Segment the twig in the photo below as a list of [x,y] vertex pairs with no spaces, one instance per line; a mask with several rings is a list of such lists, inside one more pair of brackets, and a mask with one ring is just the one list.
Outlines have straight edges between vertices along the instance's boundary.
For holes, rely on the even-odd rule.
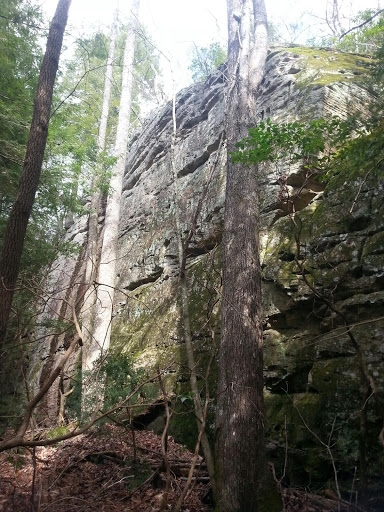
[[53,111],[50,115],[50,119],[53,117],[60,108],[67,100],[69,98],[76,92],[77,88],[85,77],[91,72],[106,67],[106,64],[101,64],[103,65],[93,67],[93,68],[86,70],[77,82],[73,89],[72,90],[59,104]]
[[[206,374],[206,394],[203,414],[202,423],[200,427],[199,433],[195,448],[194,454],[190,468],[187,480],[182,493],[176,505],[175,512],[180,512],[182,506],[192,481],[194,471],[196,463],[198,458],[200,445],[202,437],[205,432],[206,422],[208,410],[209,400],[209,386],[208,379],[212,363],[215,356],[215,350],[213,350],[211,356],[207,369]],[[211,330],[211,334],[213,342],[215,349],[215,334],[213,330]],[[212,486],[212,480],[211,482],[211,488]]]
[[194,454],[191,465],[189,471],[187,480],[181,495],[180,496],[175,509],[175,512],[180,512],[182,506],[187,493],[191,484],[196,463],[199,455],[199,451],[201,439],[204,431],[205,431],[205,427],[208,407],[208,401],[206,401],[204,405],[203,419],[196,444]]
[[298,414],[304,426],[321,445],[326,449],[330,459],[334,473],[334,477],[337,495],[339,500],[341,500],[341,495],[338,482],[338,474],[335,462],[331,448],[331,442],[334,430],[336,418],[334,420],[332,426],[331,431],[328,438],[328,443],[326,443],[309,427],[298,408],[294,403],[292,399],[289,395],[287,391],[285,391],[287,395],[291,401],[294,408]]
[[36,475],[36,448],[34,447],[32,451],[33,474],[32,482],[31,495],[30,500],[31,508],[31,512],[35,512],[35,495]]
[[[37,396],[27,405],[27,410],[22,425],[16,435],[12,438],[1,443],[0,444],[0,452],[4,451],[8,449],[20,446],[28,447],[39,446],[45,446],[57,444],[57,442],[63,441],[80,435],[84,433],[100,420],[110,415],[125,406],[134,395],[146,384],[155,380],[152,376],[139,385],[122,401],[117,405],[95,417],[91,421],[81,428],[54,438],[53,439],[33,440],[26,440],[24,436],[28,425],[31,412],[34,408],[37,397],[40,397],[37,403],[49,388],[47,381],[43,386],[46,390],[43,394],[41,389]],[[162,370],[162,374],[169,368],[169,366]],[[77,342],[76,337],[74,342]],[[63,358],[67,355],[65,354]]]
[[129,423],[132,436],[133,456],[134,463],[135,462],[137,462],[137,450],[136,441],[135,430],[132,422],[133,420],[130,407],[128,407],[127,410],[129,417]]
[[161,391],[163,395],[166,414],[166,419],[164,429],[161,438],[161,446],[163,458],[163,462],[166,470],[166,483],[161,503],[160,512],[166,510],[168,502],[168,496],[170,487],[171,477],[171,471],[169,461],[167,455],[167,445],[168,431],[170,420],[170,414],[169,410],[168,401],[165,388],[164,383],[161,377],[161,372],[158,366],[158,380]]
[[356,204],[362,188],[365,183],[366,182],[369,175],[372,170],[372,169],[373,168],[369,169],[361,183],[358,190],[351,207],[349,213],[352,213],[354,208]]
[[148,484],[159,474],[160,470],[160,468],[157,468],[145,481],[132,491],[131,490],[131,494],[137,492],[143,488]]
[[280,478],[278,480],[277,478],[274,464],[270,462],[270,466],[272,470],[272,474],[275,482],[276,482],[278,490],[281,496],[283,507],[283,508],[282,512],[286,512],[287,508],[286,510],[284,495],[282,486],[282,482],[285,477],[288,457],[288,449],[287,426],[287,419],[285,414],[284,428],[285,434],[285,454],[283,472]]
[[374,19],[377,16],[383,12],[384,12],[384,9],[380,9],[380,10],[376,12],[376,13],[366,20],[360,24],[354,27],[353,27],[339,36],[339,41],[348,34],[353,31],[363,27],[364,26]]
[[[192,340],[188,285],[185,274],[186,258],[186,250],[195,230],[198,215],[202,206],[202,202],[197,205],[197,208],[185,243],[183,244],[180,211],[178,205],[180,198],[175,160],[175,146],[177,138],[176,95],[175,90],[173,93],[172,112],[173,129],[170,146],[170,162],[173,184],[173,200],[175,211],[175,222],[178,252],[179,268],[180,302],[180,316],[182,324],[187,357],[188,367],[190,374],[190,382],[195,414],[197,418],[198,431],[200,432],[203,422],[203,407],[197,382],[196,363]],[[203,428],[201,439],[202,450],[207,464],[208,472],[210,476],[213,493],[215,494],[214,468],[213,455],[212,450],[207,436]],[[209,180],[210,181],[216,166],[215,164],[211,169]],[[206,186],[206,190],[209,185],[209,181]]]
[[59,409],[58,420],[57,424],[60,428],[64,423],[64,411],[65,401],[66,397],[70,395],[74,390],[75,389],[74,387],[63,393],[60,388],[59,390],[60,394],[60,404]]
[[354,474],[352,483],[351,487],[350,498],[349,503],[352,504],[352,498],[354,490],[355,483],[357,474],[357,467],[355,467],[354,472]]

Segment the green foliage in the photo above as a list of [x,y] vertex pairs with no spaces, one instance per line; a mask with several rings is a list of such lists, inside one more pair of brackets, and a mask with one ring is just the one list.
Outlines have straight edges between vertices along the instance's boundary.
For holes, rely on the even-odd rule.
[[274,43],[283,40],[283,37],[281,35],[281,31],[279,26],[276,22],[270,21],[268,21],[268,39],[270,43]]
[[65,426],[60,426],[50,430],[47,435],[47,438],[50,439],[54,439],[57,437],[59,437],[65,435],[69,433],[69,428]]
[[194,82],[205,81],[211,73],[221,64],[227,61],[227,52],[219,43],[215,42],[206,47],[197,47],[195,44],[191,52],[191,63],[188,68],[192,73],[192,78]]
[[[0,63],[2,71],[0,75],[0,137],[1,141],[0,160],[0,246],[12,205],[15,201],[32,115],[34,98],[42,56],[41,39],[44,24],[39,9],[27,0],[5,0],[0,7]],[[61,159],[60,165],[54,165],[48,154],[42,171],[39,188],[26,235],[19,279],[21,285],[31,279],[36,279],[42,269],[54,260],[62,249],[66,254],[72,249],[61,241],[60,225],[71,201],[69,191],[73,187],[65,172],[67,161],[66,156]],[[31,300],[33,294],[24,289],[21,296],[16,292],[14,307],[24,315],[26,304]],[[68,204],[67,209],[62,206]]]
[[[363,26],[354,30],[341,39],[341,42],[337,41],[336,46],[345,51],[359,53],[363,53],[367,55],[375,55],[382,46],[383,42],[384,28],[384,13],[381,13]],[[370,19],[378,11],[373,9],[367,9],[360,12],[352,21],[352,26],[357,27]]]
[[[99,382],[105,382],[104,410],[111,409],[127,398],[134,390],[145,378],[145,370],[141,368],[135,368],[131,359],[127,356],[123,354],[114,354],[110,353],[107,357],[104,356],[103,360],[99,359],[94,362],[94,371],[83,374],[80,366],[71,380],[71,387],[74,387],[74,391],[67,397],[66,406],[70,420],[78,420],[81,415],[81,400],[82,382],[86,382],[87,378],[97,373]],[[139,395],[139,391],[130,400],[130,404],[137,402]],[[92,410],[92,404],[89,404],[89,410]],[[130,405],[126,402],[125,406]],[[87,410],[87,403],[85,407]]]
[[375,126],[368,121],[364,127],[357,128],[358,121],[352,118],[348,121],[341,121],[336,118],[327,121],[323,119],[306,122],[298,122],[279,124],[272,123],[269,119],[264,123],[260,123],[254,128],[250,129],[250,135],[236,144],[237,151],[231,153],[233,162],[245,165],[255,165],[262,162],[286,159],[291,163],[301,161],[304,168],[310,170],[311,176],[323,181],[337,174],[343,169],[347,169],[351,179],[364,173],[382,176],[383,172],[384,150],[384,125],[382,121]]
[[41,50],[38,42],[39,33],[36,27],[41,23],[41,16],[38,8],[28,1],[12,0],[3,0],[0,9],[0,111],[0,138],[1,142],[0,157],[0,218],[7,217],[11,205],[15,196],[28,134],[29,125],[32,116],[33,100],[38,75]]
[[15,448],[8,451],[7,461],[14,466],[14,470],[19,470],[23,468],[25,464],[25,449],[23,448]]
[[1,142],[0,157],[0,239],[4,230],[5,221],[8,217],[11,206],[15,198],[28,136],[29,125],[32,117],[33,99],[37,82],[41,52],[38,42],[38,31],[34,27],[42,21],[38,10],[27,1],[9,0],[4,0],[1,5],[0,30],[0,138]]
[[[0,247],[11,208],[15,200],[19,183],[33,109],[34,99],[42,56],[41,37],[44,33],[44,25],[39,8],[28,0],[5,0],[1,3],[0,14],[0,138],[1,142],[0,157]],[[21,264],[19,284],[18,288],[32,279],[39,280],[39,271],[57,256],[60,244],[57,234],[57,202],[59,178],[51,174],[44,168],[41,177],[41,184],[32,213],[26,236]],[[13,307],[18,313],[18,328],[23,325],[24,317],[28,317],[27,305],[33,302],[33,294],[30,288],[20,293],[16,292]]]
[[[63,225],[68,213],[85,214],[88,199],[96,186],[106,195],[115,158],[110,156],[118,113],[125,30],[124,26],[118,43],[114,70],[113,89],[106,151],[98,155],[97,140],[102,102],[109,40],[103,33],[97,32],[78,42],[74,57],[67,62],[61,62],[56,83],[48,139],[40,182],[27,232],[22,259],[19,286],[22,292],[15,295],[14,308],[19,316],[19,327],[23,325],[23,316],[30,317],[27,306],[33,303],[33,287],[29,286],[31,279],[39,281],[39,274],[61,254],[76,254],[79,249],[63,241]],[[26,1],[14,0],[4,0],[0,13],[5,18],[0,18],[0,62],[2,69],[0,80],[0,137],[2,144],[0,152],[0,245],[12,205],[15,199],[27,140],[41,56],[39,29],[33,27],[42,25],[38,11]],[[148,39],[137,38],[136,69],[134,89],[135,102],[134,111],[139,114],[139,97],[147,95],[158,69],[158,59],[154,55]],[[27,283],[28,290],[22,288]]]
[[328,120],[321,119],[303,122],[275,124],[268,120],[249,130],[249,136],[236,144],[236,150],[232,154],[233,162],[245,165],[255,165],[261,162],[285,159],[290,163],[299,162],[310,171],[311,178],[316,178],[323,181],[333,179],[331,186],[337,186],[338,181],[337,176],[341,173],[344,177],[347,172],[351,180],[357,179],[363,182],[370,176],[383,177],[384,148],[383,95],[384,43],[376,54],[377,61],[367,69],[366,74],[361,80],[371,94],[371,101],[366,105],[369,112],[352,116],[346,121],[335,118]]
[[[79,41],[73,58],[66,63],[56,93],[47,151],[47,165],[51,173],[57,177],[61,175],[61,181],[58,207],[63,218],[68,211],[83,213],[84,198],[91,196],[94,186],[106,195],[115,158],[110,156],[114,141],[119,109],[121,76],[126,32],[126,27],[121,27],[117,40],[115,54],[107,136],[105,151],[98,155],[97,139],[103,99],[106,66],[109,48],[109,38],[101,32],[96,32]],[[139,115],[141,98],[147,99],[153,89],[155,76],[159,73],[159,62],[150,43],[150,37],[141,29],[144,35],[136,37],[135,58],[135,76],[133,87],[132,122]]]
[[351,178],[358,176],[371,174],[379,177],[383,177],[384,161],[384,124],[382,120],[369,133],[360,132],[359,136],[346,142],[337,154],[331,165],[329,174],[334,174],[339,169],[347,169]]
[[95,33],[89,38],[79,41],[73,58],[68,62],[64,63],[64,69],[61,73],[60,81],[56,90],[46,155],[47,168],[49,175],[54,176],[54,182],[60,181],[60,186],[56,189],[53,200],[59,217],[63,219],[68,212],[81,213],[84,203],[84,196],[90,195],[90,189],[94,170],[102,166],[97,161],[97,137],[101,112],[106,64],[108,52],[108,39],[101,33]]
[[[143,368],[137,369],[135,368],[131,359],[127,356],[123,354],[109,354],[102,366],[100,372],[101,377],[105,379],[106,384],[105,395],[105,408],[111,408],[123,400],[144,380],[145,372]],[[136,401],[138,397],[138,393],[132,397],[132,402]]]
[[144,461],[137,461],[131,460],[126,462],[129,463],[129,476],[131,477],[126,480],[126,484],[128,491],[134,491],[146,481],[147,481],[153,472],[151,467]]
[[140,113],[140,104],[142,100],[149,100],[153,99],[153,93],[155,86],[155,79],[161,75],[159,61],[158,53],[154,51],[154,45],[151,37],[146,31],[144,27],[140,27],[135,44],[135,54],[134,59],[135,79],[133,85],[133,98],[132,109],[134,113],[132,121],[134,121]]
[[375,56],[378,50],[382,45],[383,40],[384,22],[384,13],[376,14],[380,10],[371,8],[359,12],[355,17],[350,20],[350,27],[354,29],[340,39],[343,34],[339,30],[339,34],[323,35],[320,37],[313,36],[307,39],[306,45],[312,47],[335,48],[347,52],[363,54],[369,56]]
[[320,171],[326,169],[330,161],[335,155],[338,147],[345,143],[351,132],[351,124],[335,118],[329,121],[321,119],[305,122],[298,122],[278,124],[272,123],[270,119],[265,122],[259,123],[256,127],[249,130],[249,137],[245,138],[236,144],[237,150],[231,154],[233,162],[248,165],[253,165],[266,161],[274,161],[284,158],[288,158],[292,161],[304,160],[304,167],[314,167]]
[[72,375],[70,379],[70,388],[74,388],[71,394],[67,396],[65,404],[65,411],[69,421],[79,421],[81,417],[81,404],[82,382],[82,375],[81,362],[79,359],[76,371]]

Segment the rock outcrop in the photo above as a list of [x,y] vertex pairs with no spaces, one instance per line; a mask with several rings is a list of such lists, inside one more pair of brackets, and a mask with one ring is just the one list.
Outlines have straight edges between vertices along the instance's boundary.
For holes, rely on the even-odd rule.
[[[261,235],[265,324],[265,367],[267,427],[271,457],[280,464],[288,450],[287,478],[290,482],[307,485],[333,478],[331,462],[325,446],[330,445],[341,478],[346,485],[353,480],[358,455],[359,416],[362,405],[362,382],[356,352],[340,317],[321,300],[306,283],[295,261],[298,235],[302,264],[307,280],[342,313],[359,344],[366,368],[374,379],[377,392],[383,389],[384,362],[384,257],[383,184],[374,173],[349,175],[345,168],[325,185],[307,178],[298,164],[290,167],[281,162],[264,167],[259,177],[262,223]],[[190,248],[187,263],[193,336],[200,371],[202,375],[216,338],[218,344],[220,329],[220,245],[222,232],[226,158],[224,124],[224,70],[218,70],[205,82],[186,88],[176,96],[177,135],[173,154],[180,194],[175,206],[171,173],[172,107],[169,103],[152,115],[133,138],[128,152],[123,194],[116,307],[112,336],[112,351],[129,354],[137,365],[152,369],[157,365],[170,366],[166,380],[169,389],[186,397],[188,376],[178,312],[178,261],[175,231],[175,207],[180,208],[183,231],[187,232],[201,193],[207,186],[207,193]],[[369,99],[366,90],[355,80],[367,64],[365,58],[326,51],[293,48],[269,53],[265,76],[256,101],[258,118],[278,122],[336,116],[343,118],[354,112],[364,113]],[[368,408],[367,458],[373,475],[378,465],[380,411],[375,409],[373,396],[363,405]],[[175,416],[173,434],[185,440],[195,427],[192,416]],[[286,204],[279,195],[282,175],[294,201],[298,228],[294,227]],[[215,371],[209,377],[214,391]],[[214,167],[213,178],[207,181]]]
[[[306,285],[295,262],[295,233],[286,205],[279,197],[281,175],[285,175],[301,227],[300,244],[303,263],[312,283],[327,296],[354,326],[353,331],[363,351],[366,364],[381,386],[379,376],[383,374],[383,350],[384,248],[381,198],[383,184],[374,176],[349,176],[346,168],[325,186],[313,180],[307,180],[299,164],[290,168],[280,163],[266,167],[260,177],[263,283],[265,322],[265,364],[267,424],[271,453],[279,459],[287,442],[289,455],[288,475],[292,482],[306,483],[332,478],[331,460],[309,429],[324,436],[325,443],[333,427],[334,452],[344,479],[352,478],[357,457],[362,385],[355,350],[340,320]],[[134,138],[128,154],[122,208],[119,288],[126,292],[119,297],[113,337],[115,350],[131,354],[137,364],[152,368],[156,362],[165,365],[174,359],[181,366],[168,377],[179,394],[187,393],[185,359],[177,306],[177,259],[170,151],[173,125],[171,105],[169,103],[146,122],[141,133]],[[181,197],[178,203],[186,233],[212,164],[215,168],[188,260],[188,274],[190,285],[194,340],[202,371],[212,348],[211,329],[220,337],[218,296],[220,285],[220,245],[223,217],[225,151],[222,136],[225,118],[223,73],[219,71],[206,82],[192,86],[176,95],[177,139],[174,153]],[[355,80],[366,64],[364,58],[320,50],[289,50],[271,51],[257,103],[257,114],[260,120],[270,118],[274,122],[335,116],[343,118],[354,112],[364,113],[369,99],[366,92]],[[378,444],[379,419],[372,410],[369,427],[371,450]],[[185,420],[175,419],[174,435],[186,436],[193,427]]]

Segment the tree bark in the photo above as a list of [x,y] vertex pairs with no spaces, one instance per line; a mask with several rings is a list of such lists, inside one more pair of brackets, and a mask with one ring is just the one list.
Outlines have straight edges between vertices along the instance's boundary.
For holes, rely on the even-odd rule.
[[71,0],[59,0],[55,14],[50,27],[45,54],[40,71],[39,79],[35,98],[33,115],[21,177],[19,184],[18,193],[10,214],[0,256],[0,346],[4,343],[10,314],[13,296],[16,285],[27,227],[39,181],[43,161],[48,129],[54,84],[58,67],[64,32],[66,26]]
[[[88,289],[85,294],[81,317],[82,321],[82,330],[83,340],[82,359],[83,371],[87,370],[88,351],[90,350],[92,335],[96,297],[96,290],[93,283],[96,278],[98,267],[99,232],[98,225],[98,221],[100,210],[101,194],[97,187],[96,179],[94,176],[92,184],[93,192],[90,207],[91,211],[89,216],[88,225],[88,236],[86,256],[86,269],[84,278],[85,284]],[[98,140],[98,166],[100,166],[99,160],[102,152],[105,150],[105,146],[110,103],[113,69],[113,65],[117,34],[117,25],[118,11],[116,8],[110,37],[110,41],[105,79],[102,110],[99,127]],[[84,412],[84,403],[81,410]]]
[[255,92],[263,77],[267,50],[267,18],[263,0],[228,0],[228,83],[226,113],[226,125],[228,160],[223,243],[223,284],[221,344],[219,355],[219,375],[215,441],[218,495],[217,508],[218,512],[272,512],[281,510],[281,502],[268,470],[264,434],[263,369],[261,287],[261,274],[259,256],[259,224],[257,171],[232,163],[230,154],[235,148],[234,144],[248,134],[249,127],[255,122]]
[[[131,15],[129,21],[125,49],[119,114],[114,151],[114,155],[117,159],[112,174],[108,196],[106,213],[105,217],[103,242],[100,262],[96,304],[95,324],[92,339],[83,368],[92,372],[94,362],[100,357],[104,356],[109,348],[110,340],[116,270],[118,233],[120,214],[120,204],[129,132],[132,93],[133,71],[134,52],[137,22],[140,4],[140,0],[133,0]],[[104,391],[103,383],[90,384],[90,399],[92,396],[92,406],[97,408],[102,404]]]

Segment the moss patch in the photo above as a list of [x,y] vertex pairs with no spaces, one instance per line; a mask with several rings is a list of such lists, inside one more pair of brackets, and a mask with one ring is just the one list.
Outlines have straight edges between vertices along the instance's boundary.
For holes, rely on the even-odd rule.
[[65,435],[69,433],[69,429],[68,426],[62,426],[60,427],[56,427],[56,428],[49,431],[47,435],[48,440],[49,439],[53,439],[57,437]]
[[299,55],[307,60],[304,66],[305,70],[298,73],[298,84],[307,85],[327,85],[334,82],[351,81],[366,73],[368,68],[373,64],[370,59],[362,56],[345,53],[339,53],[335,51],[328,51],[324,49],[306,48],[288,48],[286,51]]

